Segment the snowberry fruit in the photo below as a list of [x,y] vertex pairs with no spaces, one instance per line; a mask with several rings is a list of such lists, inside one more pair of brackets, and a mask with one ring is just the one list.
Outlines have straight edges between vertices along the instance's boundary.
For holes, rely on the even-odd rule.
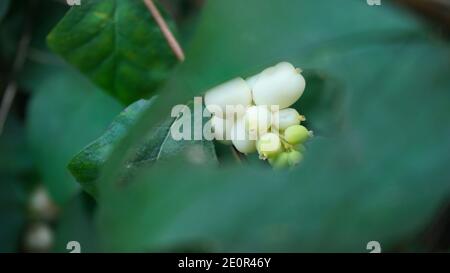
[[283,169],[288,167],[289,165],[289,157],[288,153],[284,152],[282,152],[276,156],[268,159],[269,163],[271,164],[274,169]]
[[51,199],[47,190],[43,186],[39,186],[32,192],[30,200],[30,209],[35,216],[41,217],[46,220],[51,220],[56,218],[58,213],[58,208]]
[[302,144],[297,144],[297,146],[296,144],[294,148],[297,152],[298,151],[303,154],[306,150],[305,146]]
[[259,77],[259,74],[257,74],[255,75],[250,77],[246,79],[246,81],[251,90],[253,90],[254,86],[257,81]]
[[213,131],[214,139],[215,139],[225,144],[231,144],[231,131],[234,123],[232,119],[223,119],[219,117],[215,116],[214,115],[211,119],[211,124]]
[[303,159],[303,155],[299,152],[295,150],[293,150],[288,153],[288,161],[290,166],[294,166],[300,163]]
[[267,158],[275,156],[281,152],[282,152],[282,146],[280,138],[277,134],[273,133],[267,133],[263,135],[262,135],[258,141],[257,142],[257,149],[262,158]]
[[37,223],[30,226],[25,235],[24,241],[26,250],[32,252],[46,252],[52,247],[54,240],[54,236],[53,232],[47,224],[43,223]]
[[215,87],[209,90],[205,94],[205,104],[208,111],[221,118],[233,118],[236,114],[236,116],[241,117],[245,113],[245,109],[252,103],[252,96],[250,88],[246,82],[246,81],[241,78],[237,78],[232,80]]
[[250,106],[247,110],[244,117],[246,127],[250,136],[254,139],[266,133],[271,125],[271,113],[268,107],[262,105],[260,106]]
[[304,119],[304,117],[298,113],[295,109],[291,108],[287,108],[279,111],[274,112],[272,115],[272,127],[278,130],[282,131],[286,129],[291,126],[300,124]]
[[233,139],[232,142],[235,148],[240,152],[244,154],[247,154],[252,153],[256,151],[256,141],[254,140],[244,139],[246,140],[241,140]]
[[253,95],[253,100],[256,105],[278,105],[280,109],[287,108],[296,102],[301,96],[305,88],[305,80],[296,68],[287,62],[283,62],[273,67],[268,68],[259,74],[253,85],[252,93]]
[[236,149],[240,152],[246,154],[248,154],[256,151],[256,140],[250,139],[247,133],[245,122],[243,118],[241,118],[236,121],[233,126],[231,132],[231,136],[232,142]]
[[304,126],[300,125],[294,125],[287,128],[284,133],[284,139],[289,143],[293,145],[294,145],[305,142],[309,137],[309,132]]

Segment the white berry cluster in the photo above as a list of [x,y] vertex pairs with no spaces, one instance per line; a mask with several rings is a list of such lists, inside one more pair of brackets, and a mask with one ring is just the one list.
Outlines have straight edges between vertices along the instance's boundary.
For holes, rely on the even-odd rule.
[[304,149],[303,143],[312,135],[305,127],[299,124],[306,119],[294,109],[289,107],[295,103],[303,94],[305,87],[305,80],[301,74],[301,70],[286,62],[282,62],[272,67],[267,68],[260,73],[247,79],[237,78],[208,90],[205,95],[205,104],[209,112],[213,114],[211,124],[215,139],[227,144],[232,144],[240,152],[246,154],[258,152],[261,159],[268,160],[273,167],[280,168],[296,165],[302,160]]

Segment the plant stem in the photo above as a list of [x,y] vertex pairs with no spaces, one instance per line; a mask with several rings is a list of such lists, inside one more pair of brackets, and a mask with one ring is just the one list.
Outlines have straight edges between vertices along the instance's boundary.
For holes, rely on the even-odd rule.
[[154,3],[153,0],[144,0],[145,3],[147,7],[153,16],[153,17],[160,28],[168,43],[174,53],[180,62],[183,62],[185,59],[184,53],[180,45],[169,28],[167,24]]

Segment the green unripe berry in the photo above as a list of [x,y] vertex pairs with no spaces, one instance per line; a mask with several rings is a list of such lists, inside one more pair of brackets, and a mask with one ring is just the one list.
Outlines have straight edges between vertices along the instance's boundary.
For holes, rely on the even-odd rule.
[[288,161],[290,166],[294,166],[298,164],[303,160],[303,156],[300,152],[293,150],[292,151],[288,153]]
[[263,135],[262,135],[258,141],[257,144],[257,149],[262,158],[265,158],[272,157],[278,154],[282,151],[282,146],[280,138],[277,134],[273,133],[267,133]]
[[275,170],[276,169],[284,169],[288,167],[289,165],[289,157],[288,153],[284,152],[282,152],[275,157],[273,158],[269,158],[269,162]]
[[304,126],[300,125],[295,125],[287,128],[284,133],[284,139],[289,143],[293,145],[299,144],[300,143],[304,143],[309,137],[309,131]]
[[298,151],[303,154],[306,150],[306,147],[302,144],[298,144],[294,146],[293,149],[297,151]]

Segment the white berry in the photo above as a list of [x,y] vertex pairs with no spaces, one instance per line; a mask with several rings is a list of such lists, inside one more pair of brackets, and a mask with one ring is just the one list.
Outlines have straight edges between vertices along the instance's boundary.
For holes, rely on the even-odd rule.
[[283,62],[267,69],[260,73],[255,82],[252,89],[253,99],[256,105],[278,105],[280,109],[287,108],[296,102],[302,95],[306,85],[303,77],[295,67],[289,63]]
[[253,90],[254,86],[258,79],[260,74],[256,74],[256,75],[250,77],[246,79],[246,81],[251,90]]
[[232,80],[215,87],[207,91],[205,95],[205,104],[208,111],[219,117],[224,118],[233,118],[234,116],[241,117],[245,113],[245,109],[252,103],[252,97],[251,90],[246,81],[241,78],[237,78]]
[[234,121],[231,119],[223,119],[216,116],[211,117],[211,124],[213,131],[214,139],[220,141],[225,144],[231,144],[231,133]]
[[246,127],[245,122],[243,118],[241,118],[236,121],[232,128],[231,133],[232,142],[236,149],[240,152],[246,154],[248,154],[256,151],[256,140],[252,138],[249,137],[247,128]]
[[300,124],[304,119],[304,117],[298,113],[296,109],[290,108],[286,108],[279,111],[274,112],[272,115],[272,127],[278,130],[282,131],[286,129],[291,126]]
[[248,108],[246,112],[244,117],[246,126],[248,133],[251,137],[256,138],[261,135],[267,132],[271,125],[271,112],[267,106],[263,105],[257,106],[252,106]]

